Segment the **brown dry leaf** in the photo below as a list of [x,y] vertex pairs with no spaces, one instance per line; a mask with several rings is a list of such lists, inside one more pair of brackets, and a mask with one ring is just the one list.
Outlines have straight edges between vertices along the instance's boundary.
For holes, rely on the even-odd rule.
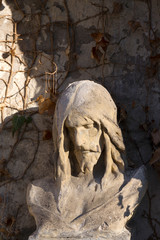
[[96,33],[92,33],[91,35],[95,41],[97,43],[101,41],[103,36],[103,33],[98,32]]
[[156,162],[160,160],[160,148],[156,149],[156,150],[153,155],[150,161],[150,163],[151,165],[156,163]]
[[156,145],[158,145],[160,142],[160,129],[157,129],[153,130],[151,134],[153,143]]
[[43,140],[48,140],[52,138],[52,132],[49,130],[45,130],[43,133]]
[[51,99],[49,98],[44,99],[43,101],[39,101],[38,103],[39,107],[39,113],[42,114],[47,111],[48,113],[48,114],[52,115],[54,112],[56,103],[51,101]]
[[132,32],[135,32],[140,26],[141,28],[141,24],[137,21],[132,20],[128,22],[128,23],[132,30]]
[[36,100],[37,103],[38,101],[38,104],[43,102],[45,99],[43,96],[44,95],[40,95]]
[[98,63],[100,62],[101,58],[103,55],[103,54],[100,50],[95,47],[93,47],[91,53],[91,58],[95,59]]
[[96,44],[96,47],[101,47],[104,51],[105,52],[106,51],[109,44],[109,41],[105,40],[103,36],[101,40],[101,41]]
[[117,14],[121,12],[122,10],[122,4],[118,3],[119,2],[114,2],[113,5],[113,12],[111,13],[116,14]]

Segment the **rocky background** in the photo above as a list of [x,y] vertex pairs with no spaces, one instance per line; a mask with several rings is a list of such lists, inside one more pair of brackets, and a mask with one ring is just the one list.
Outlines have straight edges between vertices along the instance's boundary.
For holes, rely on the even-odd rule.
[[109,90],[118,108],[119,115],[118,119],[123,132],[126,145],[129,167],[138,167],[144,163],[148,169],[149,188],[145,197],[128,226],[132,234],[132,240],[149,240],[160,239],[160,186],[159,171],[160,147],[160,74],[159,70],[160,52],[160,1],[155,0],[36,0],[1,0],[0,5],[0,240],[27,240],[29,235],[35,230],[35,223],[28,211],[26,201],[26,190],[29,182],[48,175],[53,175],[54,170],[51,132],[54,107],[57,96],[70,82],[86,79],[90,79],[101,84]]

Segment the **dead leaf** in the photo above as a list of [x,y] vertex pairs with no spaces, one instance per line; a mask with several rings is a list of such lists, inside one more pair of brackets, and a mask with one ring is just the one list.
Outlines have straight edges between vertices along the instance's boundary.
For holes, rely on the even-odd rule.
[[128,22],[128,23],[131,28],[132,32],[134,32],[139,28],[141,27],[141,24],[137,21],[132,20]]
[[151,134],[153,143],[156,145],[158,145],[160,142],[160,129],[157,129],[153,130]]
[[42,96],[44,95],[39,95],[41,96],[37,97],[38,98],[34,101],[38,102],[38,104],[44,101],[46,99]]
[[153,155],[150,161],[150,163],[151,165],[156,163],[156,162],[160,160],[160,148],[156,149],[156,150]]
[[38,103],[39,107],[39,113],[42,114],[47,111],[49,115],[52,115],[54,112],[56,103],[51,101],[51,99],[49,98],[44,99],[43,101],[39,101]]
[[108,39],[107,40],[105,39],[104,34],[100,32],[95,32],[97,33],[92,33],[91,35],[96,43],[95,45],[96,46],[92,48],[91,53],[91,58],[95,59],[99,64],[100,62],[102,57],[106,51],[109,44],[109,40],[108,40],[110,36],[108,33],[108,35],[106,34],[105,36],[108,36]]
[[52,132],[49,130],[45,130],[43,133],[43,140],[48,140],[52,138]]
[[95,47],[93,47],[91,53],[91,57],[97,61],[99,64],[101,59],[101,58],[103,55],[103,54],[100,50]]
[[101,40],[101,41],[96,44],[97,49],[99,47],[101,47],[102,48],[105,53],[109,44],[109,41],[105,40],[103,36]]
[[114,2],[113,5],[113,12],[111,13],[116,14],[117,14],[121,12],[122,10],[122,4],[118,3],[119,2]]
[[101,41],[103,36],[104,36],[104,34],[99,32],[95,33],[92,33],[91,35],[95,41],[97,43]]

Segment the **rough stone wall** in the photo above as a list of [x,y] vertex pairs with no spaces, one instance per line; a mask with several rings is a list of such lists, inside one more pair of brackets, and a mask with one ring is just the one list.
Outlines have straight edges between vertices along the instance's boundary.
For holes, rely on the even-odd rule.
[[[90,79],[100,83],[108,89],[117,105],[119,110],[119,119],[123,132],[127,150],[129,164],[133,164],[137,167],[144,164],[148,167],[149,177],[149,190],[130,225],[133,239],[139,240],[154,239],[159,239],[160,235],[158,231],[159,225],[159,180],[154,169],[148,165],[153,152],[153,146],[150,135],[153,130],[159,128],[160,122],[159,92],[160,94],[159,63],[160,57],[159,53],[160,39],[160,2],[156,0],[121,0],[117,1],[111,0],[44,0],[2,0],[0,7],[0,117],[1,121],[0,128],[0,219],[0,226],[1,239],[27,239],[28,235],[33,231],[35,226],[33,218],[29,215],[25,198],[27,184],[34,179],[40,178],[53,173],[53,163],[52,140],[46,134],[50,134],[52,123],[52,117],[47,113],[39,114],[36,99],[42,94],[46,99],[54,93],[60,93],[70,82],[86,79]],[[17,111],[19,120],[23,122],[16,128],[14,121]],[[16,132],[13,137],[13,127]],[[32,120],[28,121],[31,116]]]

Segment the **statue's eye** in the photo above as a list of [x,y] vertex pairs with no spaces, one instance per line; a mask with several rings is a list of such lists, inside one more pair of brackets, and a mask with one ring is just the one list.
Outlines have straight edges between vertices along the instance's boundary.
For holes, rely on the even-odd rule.
[[87,124],[83,126],[87,129],[89,129],[94,127],[94,124]]
[[99,125],[96,123],[92,123],[94,124],[90,124],[86,126],[86,129],[88,129],[89,136],[92,137],[96,136],[98,134],[99,130]]

